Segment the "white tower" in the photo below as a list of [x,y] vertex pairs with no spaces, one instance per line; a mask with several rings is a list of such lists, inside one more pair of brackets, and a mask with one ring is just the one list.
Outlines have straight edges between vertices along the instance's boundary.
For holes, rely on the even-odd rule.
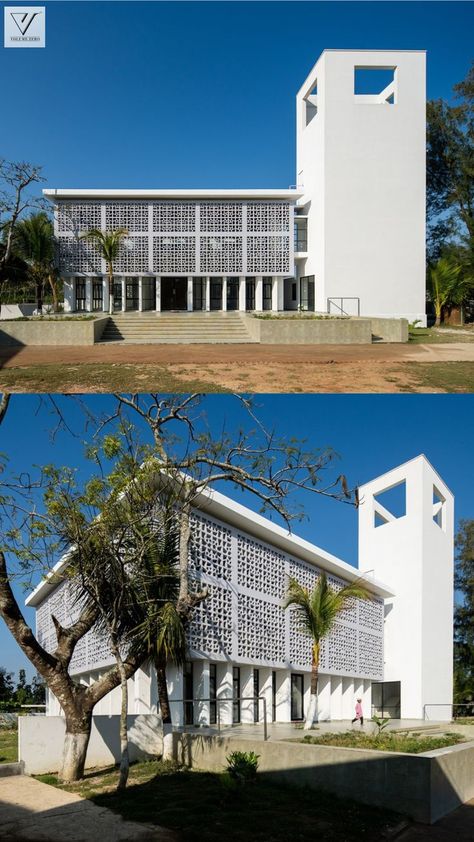
[[[328,299],[344,299],[343,310],[356,315],[359,298],[361,315],[406,317],[410,320],[420,319],[425,325],[425,109],[425,51],[355,51],[325,50],[297,94],[297,185],[304,189],[304,212],[308,217],[308,237],[307,256],[298,261],[298,276],[314,276],[315,310],[326,311]],[[372,94],[358,94],[360,84]],[[335,302],[330,311],[338,312]]]
[[[387,582],[397,595],[386,603],[384,682],[401,682],[401,718],[447,720],[451,718],[453,671],[453,557],[454,497],[424,455],[421,455],[360,487],[359,530],[359,566],[362,571],[371,569],[376,578]],[[388,493],[398,494],[397,509]]]

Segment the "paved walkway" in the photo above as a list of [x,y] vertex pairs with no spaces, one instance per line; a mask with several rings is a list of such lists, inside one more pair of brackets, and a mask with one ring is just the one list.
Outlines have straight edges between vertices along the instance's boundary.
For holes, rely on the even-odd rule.
[[123,820],[120,816],[105,808],[101,808],[76,794],[63,791],[26,776],[19,776],[0,779],[0,840],[11,842],[86,842],[99,838],[107,842],[119,842],[123,840],[137,840],[137,842],[173,842],[177,838],[171,831],[160,828]]

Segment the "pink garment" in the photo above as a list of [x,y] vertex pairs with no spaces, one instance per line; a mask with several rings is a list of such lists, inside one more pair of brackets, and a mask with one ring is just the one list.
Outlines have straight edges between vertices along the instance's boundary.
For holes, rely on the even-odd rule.
[[355,708],[356,718],[359,719],[363,716],[362,707],[361,703],[357,702],[355,706]]

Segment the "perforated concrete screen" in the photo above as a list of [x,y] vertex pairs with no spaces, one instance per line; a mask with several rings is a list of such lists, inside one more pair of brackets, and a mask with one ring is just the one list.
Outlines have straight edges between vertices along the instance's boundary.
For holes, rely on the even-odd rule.
[[[288,577],[294,577],[310,590],[316,583],[321,572],[313,566],[282,553],[275,548],[223,523],[195,512],[192,519],[192,543],[189,560],[191,580],[196,587],[208,586],[211,595],[196,608],[188,637],[191,655],[273,667],[291,667],[307,670],[311,663],[311,640],[299,631],[294,610],[282,609]],[[340,617],[332,633],[322,646],[320,668],[323,673],[381,680],[383,675],[383,600],[364,601],[352,599]],[[50,613],[68,625],[77,614],[77,607],[73,607],[72,584],[68,582],[58,587],[54,593],[42,603],[37,612],[37,628],[40,642],[50,652],[55,646],[55,635]],[[105,640],[92,630],[83,638],[76,650],[71,669],[76,672],[99,668],[112,660]],[[328,576],[329,583],[337,591],[345,582],[333,576]]]
[[203,201],[199,202],[167,200],[151,202],[121,200],[102,202],[88,201],[77,202],[60,200],[58,204],[56,230],[59,243],[60,270],[64,274],[105,272],[106,268],[92,243],[82,241],[80,237],[93,228],[108,231],[120,228],[126,229],[128,235],[114,267],[115,272],[129,274],[146,273],[183,275],[204,273],[208,275],[247,274],[263,274],[282,275],[290,273],[292,263],[290,231],[290,201]]

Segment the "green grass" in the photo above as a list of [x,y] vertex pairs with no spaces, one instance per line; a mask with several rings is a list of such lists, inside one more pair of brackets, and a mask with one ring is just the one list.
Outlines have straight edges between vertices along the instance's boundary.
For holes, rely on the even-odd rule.
[[2,728],[0,731],[0,763],[16,762],[18,758],[17,752],[18,738],[18,731],[15,729],[10,729]]
[[417,381],[410,391],[416,391],[420,387],[429,388],[439,392],[458,393],[474,392],[474,361],[460,362],[451,362],[426,363],[412,362],[404,363],[413,377]]
[[[362,805],[320,792],[271,784],[259,773],[256,782],[240,790],[230,787],[228,775],[180,769],[171,763],[150,762],[132,765],[128,788],[121,796],[112,791],[117,782],[117,771],[110,769],[91,774],[82,782],[63,788],[91,798],[97,805],[115,810],[126,819],[160,825],[178,832],[180,838],[189,842],[219,842],[223,839],[242,840],[252,839],[258,842],[287,842],[291,840],[333,840],[337,842],[354,842],[358,840],[381,840],[388,829],[400,821],[400,815],[387,811]],[[39,776],[40,781],[55,784],[55,779],[51,776]]]
[[[443,343],[474,342],[474,331],[471,326],[448,326],[445,328],[441,327],[437,328],[419,327],[409,328],[409,342],[415,344],[438,344]],[[461,332],[471,330],[470,334]],[[455,333],[450,331],[457,331]]]
[[417,754],[457,744],[464,741],[462,735],[455,733],[449,733],[439,736],[424,736],[415,732],[399,733],[384,731],[378,735],[374,733],[367,733],[352,731],[341,733],[330,733],[319,736],[306,735],[303,739],[299,739],[298,742],[317,745],[324,745],[385,751],[401,752],[413,754]]
[[464,725],[474,725],[474,717],[456,717],[454,721],[455,724]]
[[167,367],[150,364],[129,364],[119,363],[109,364],[81,363],[76,365],[60,364],[34,365],[22,367],[5,368],[0,373],[0,390],[19,392],[72,392],[155,391],[165,391],[170,393],[207,392],[224,392],[228,391],[217,383],[204,382],[197,379],[180,379],[172,374]]

